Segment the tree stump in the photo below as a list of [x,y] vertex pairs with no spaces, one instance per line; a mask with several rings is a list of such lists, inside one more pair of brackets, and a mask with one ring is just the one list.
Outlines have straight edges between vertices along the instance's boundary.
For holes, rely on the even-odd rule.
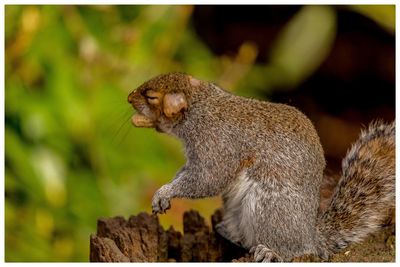
[[217,223],[221,221],[222,216],[220,211],[215,212],[212,218],[212,230],[207,226],[204,220],[197,211],[184,212],[183,221],[183,226],[184,230],[182,234],[171,227],[166,231],[161,227],[157,216],[145,213],[141,213],[136,216],[132,216],[127,220],[121,217],[107,218],[102,218],[98,220],[97,229],[97,235],[90,236],[90,261],[93,262],[226,262],[238,259],[241,261],[250,261],[250,257],[243,248],[237,246],[228,241],[215,232],[214,228]]
[[[183,218],[183,234],[174,230],[172,226],[166,231],[161,227],[157,216],[141,213],[126,220],[122,217],[102,218],[98,220],[97,229],[97,234],[90,237],[90,262],[232,262],[251,262],[252,258],[244,249],[237,246],[228,241],[215,232],[215,225],[222,220],[222,213],[218,210],[211,216],[212,230],[207,226],[204,220],[197,211],[185,212]],[[332,257],[329,261],[341,262],[352,261],[395,262],[395,256],[395,235],[394,224],[392,223],[379,232],[371,236],[362,243],[352,245]],[[308,255],[297,258],[292,261],[301,262],[320,261],[317,257]]]

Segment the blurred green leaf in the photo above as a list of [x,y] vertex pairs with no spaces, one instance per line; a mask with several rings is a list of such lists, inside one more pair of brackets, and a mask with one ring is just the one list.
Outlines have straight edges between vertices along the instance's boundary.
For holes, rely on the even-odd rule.
[[278,70],[279,76],[278,86],[293,88],[307,78],[318,68],[329,52],[334,40],[336,31],[336,16],[332,7],[328,6],[304,6],[290,21],[279,35],[271,51],[271,60],[270,64],[273,68]]
[[376,22],[388,31],[394,34],[395,32],[395,5],[351,5],[350,8],[351,9],[360,13]]

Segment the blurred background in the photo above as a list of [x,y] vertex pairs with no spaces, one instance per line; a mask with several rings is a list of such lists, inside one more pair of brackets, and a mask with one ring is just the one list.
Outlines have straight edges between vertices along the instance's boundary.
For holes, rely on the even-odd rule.
[[[395,6],[104,6],[18,6],[6,5],[5,10],[5,232],[5,261],[89,261],[89,236],[96,231],[96,218],[120,215],[127,217],[143,211],[151,212],[151,196],[163,184],[167,183],[184,162],[181,143],[173,138],[149,129],[136,129],[129,123],[133,111],[127,102],[127,95],[140,84],[158,74],[174,71],[186,72],[200,79],[212,81],[236,94],[295,105],[308,115],[316,125],[327,156],[328,172],[339,173],[341,160],[363,126],[378,117],[390,122],[395,116]],[[163,226],[181,229],[181,218],[184,210],[197,209],[207,218],[222,204],[219,198],[201,200],[174,200],[168,214],[159,216]]]

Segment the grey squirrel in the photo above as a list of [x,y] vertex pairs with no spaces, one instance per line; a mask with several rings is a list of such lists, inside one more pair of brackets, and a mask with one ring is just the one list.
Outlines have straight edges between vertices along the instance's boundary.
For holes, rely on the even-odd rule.
[[153,213],[163,213],[169,208],[171,198],[200,198],[222,195],[224,216],[222,221],[215,229],[225,238],[249,250],[256,262],[289,261],[294,257],[313,253],[324,259],[353,242],[359,241],[379,228],[387,213],[395,204],[395,124],[372,123],[352,147],[343,161],[343,173],[327,210],[318,215],[320,187],[325,165],[324,152],[315,128],[309,119],[297,109],[290,106],[236,96],[211,83],[202,81],[181,73],[171,73],[158,76],[144,83],[128,96],[128,101],[137,112],[132,118],[134,126],[153,128],[181,139],[184,145],[187,161],[171,182],[161,187],[155,194],[152,201]]

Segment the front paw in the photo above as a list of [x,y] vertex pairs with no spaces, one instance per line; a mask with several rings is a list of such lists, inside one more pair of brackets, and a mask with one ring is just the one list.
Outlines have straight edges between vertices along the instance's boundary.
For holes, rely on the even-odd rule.
[[153,214],[161,213],[165,213],[165,211],[171,207],[170,202],[171,196],[170,198],[170,193],[171,189],[169,184],[162,186],[154,195],[152,201],[152,210]]

